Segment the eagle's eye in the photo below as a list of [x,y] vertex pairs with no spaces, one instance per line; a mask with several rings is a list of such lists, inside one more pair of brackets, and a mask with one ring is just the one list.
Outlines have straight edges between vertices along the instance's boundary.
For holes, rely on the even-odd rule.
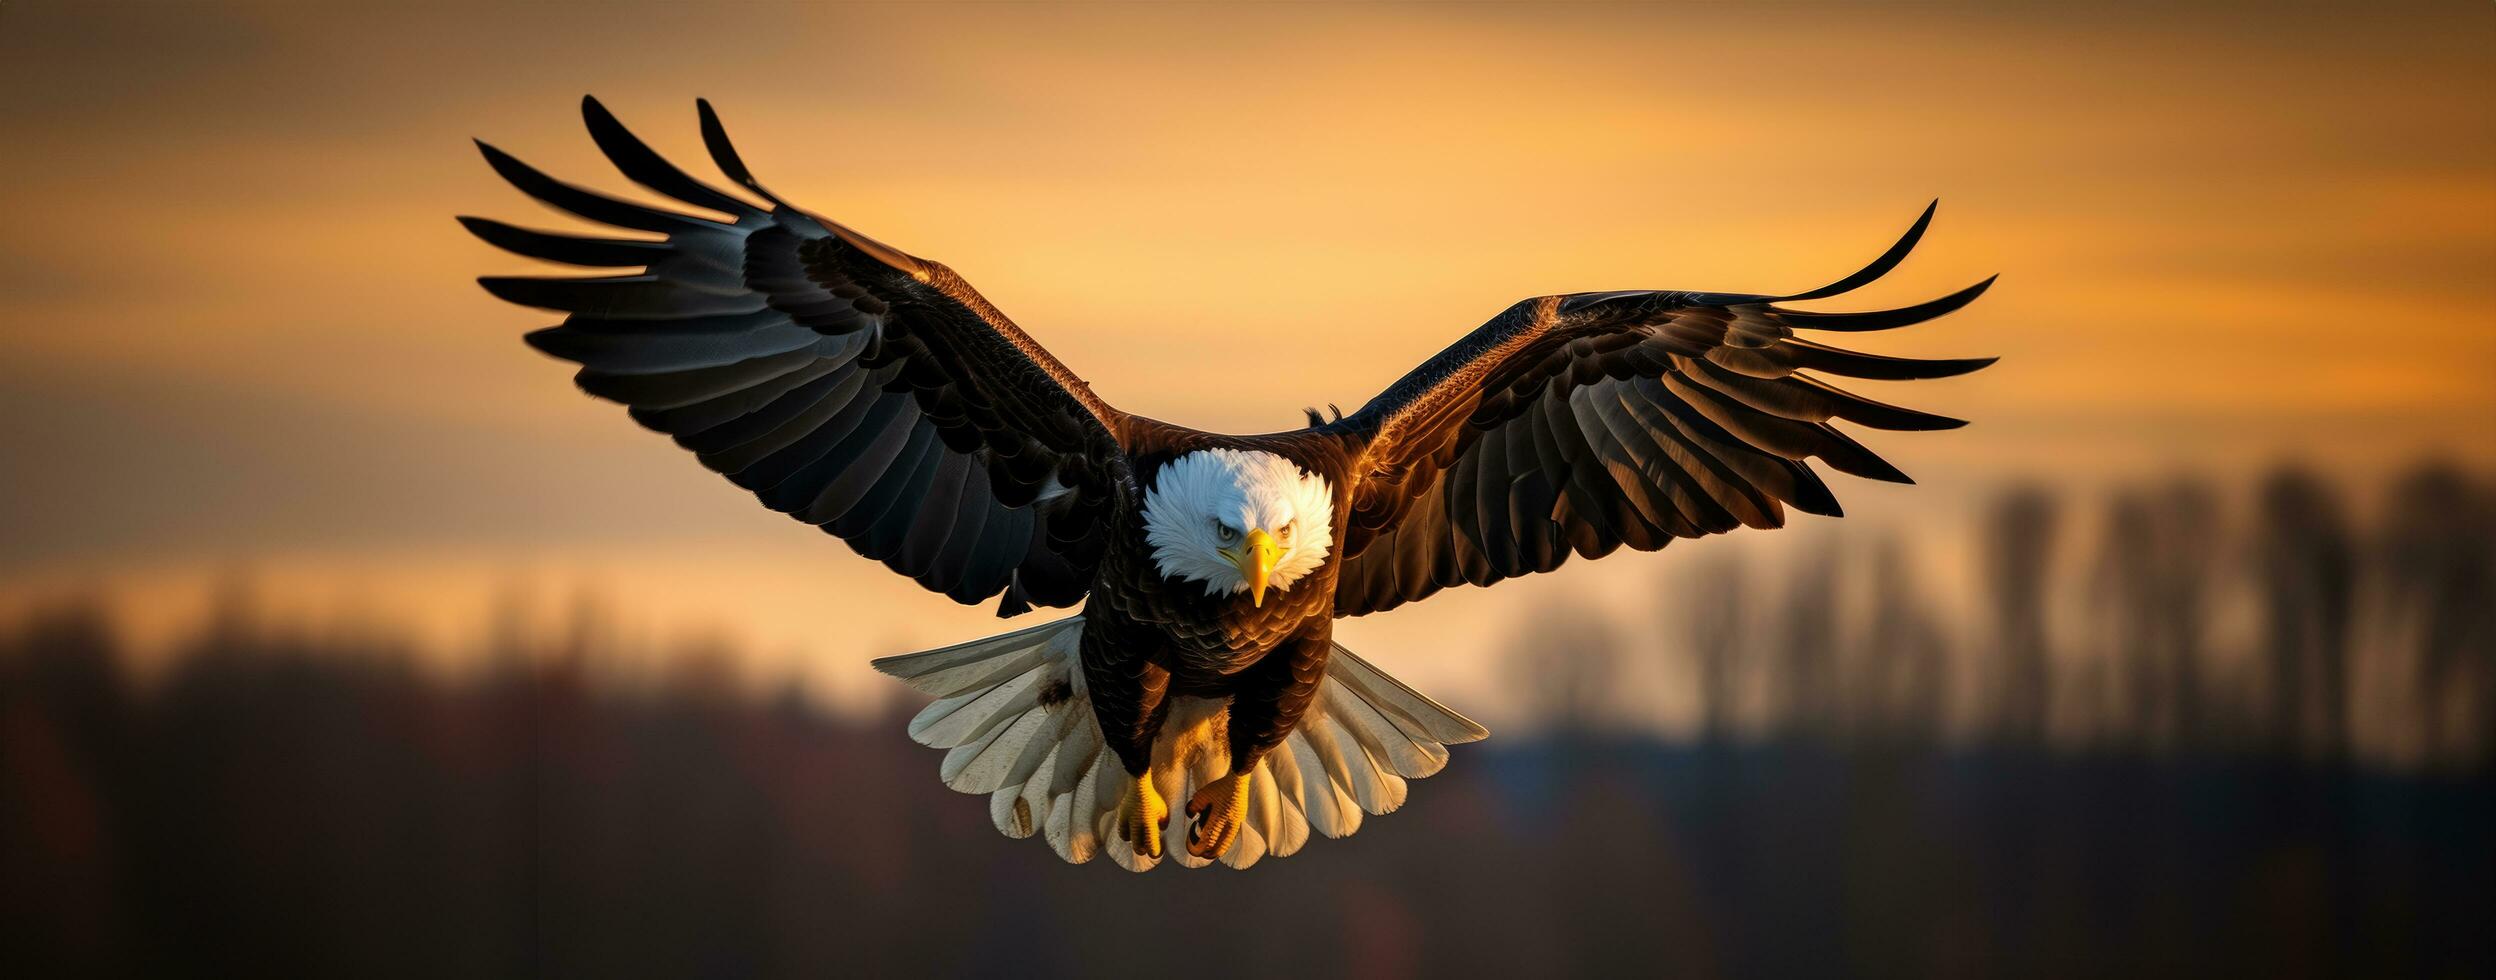
[[1237,529],[1217,519],[1213,522],[1218,540],[1225,545],[1231,544],[1238,540],[1240,533]]
[[1276,537],[1278,543],[1288,545],[1292,540],[1295,523],[1285,523],[1278,531]]

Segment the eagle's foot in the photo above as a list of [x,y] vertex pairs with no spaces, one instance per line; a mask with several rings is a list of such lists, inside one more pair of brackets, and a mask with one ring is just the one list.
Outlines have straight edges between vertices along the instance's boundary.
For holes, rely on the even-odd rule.
[[1188,852],[1199,858],[1214,859],[1228,850],[1237,839],[1246,814],[1253,775],[1235,773],[1220,778],[1200,788],[1186,806],[1186,813],[1190,821]]
[[1120,801],[1118,810],[1119,830],[1121,837],[1129,842],[1137,855],[1159,858],[1163,853],[1162,830],[1168,819],[1168,807],[1153,786],[1150,772],[1132,778]]

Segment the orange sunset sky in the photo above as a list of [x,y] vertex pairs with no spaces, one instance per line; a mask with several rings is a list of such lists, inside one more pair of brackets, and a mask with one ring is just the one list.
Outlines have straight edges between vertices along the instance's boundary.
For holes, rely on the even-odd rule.
[[[742,671],[765,684],[793,678],[834,702],[882,696],[864,658],[994,631],[988,611],[953,606],[756,504],[518,342],[551,317],[491,300],[474,276],[541,271],[466,236],[454,214],[567,226],[490,174],[468,141],[479,136],[561,177],[625,192],[578,125],[577,99],[593,91],[658,149],[700,170],[692,98],[711,98],[757,174],[785,197],[957,269],[1119,407],[1207,428],[1252,432],[1295,425],[1303,404],[1354,405],[1509,302],[1535,294],[1609,288],[1801,290],[1861,266],[1939,196],[1937,223],[1907,266],[1833,309],[1922,300],[2001,272],[1995,291],[1963,314],[1863,342],[1884,354],[2004,356],[1977,376],[1866,392],[1975,421],[1957,433],[1874,433],[1867,441],[1922,481],[1916,488],[1832,480],[1857,524],[1929,537],[1946,565],[1971,503],[2014,479],[2096,488],[2185,471],[2229,478],[2294,459],[2364,484],[2426,453],[2496,468],[2496,12],[2485,2],[2308,5],[1776,4],[539,3],[495,6],[8,1],[0,18],[0,617],[91,589],[110,595],[144,641],[196,618],[215,582],[241,575],[267,605],[327,629],[377,623],[456,649],[503,592],[552,617],[586,593],[652,644],[708,637],[745,651]],[[1580,596],[1650,626],[1671,608],[1653,599],[1695,555],[1739,549],[1767,561],[1807,556],[1833,523],[1809,518],[1776,535],[1746,533],[1443,598],[1341,631],[1349,647],[1460,705],[1497,683],[1489,654],[1533,604]]]

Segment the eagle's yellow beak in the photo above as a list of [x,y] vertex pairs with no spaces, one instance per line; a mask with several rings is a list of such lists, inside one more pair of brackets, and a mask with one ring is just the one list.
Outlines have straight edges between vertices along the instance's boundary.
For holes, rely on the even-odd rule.
[[1260,607],[1273,569],[1282,550],[1273,537],[1262,529],[1248,531],[1244,541],[1232,557],[1249,588],[1252,606]]

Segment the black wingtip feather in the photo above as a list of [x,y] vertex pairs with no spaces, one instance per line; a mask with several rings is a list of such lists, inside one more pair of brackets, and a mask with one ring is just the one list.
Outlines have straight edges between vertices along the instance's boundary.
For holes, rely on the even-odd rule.
[[2000,360],[1998,355],[1966,358],[1934,359],[1922,361],[1926,372],[1911,380],[1937,379],[1961,376],[1989,367]]
[[2000,276],[1995,275],[1957,292],[1925,303],[1889,310],[1846,313],[1817,313],[1776,308],[1777,315],[1795,328],[1847,332],[1859,332],[1891,329],[1923,322],[1954,312],[1981,297]]
[[1925,412],[1858,398],[1855,403],[1842,405],[1834,417],[1869,427],[1886,431],[1944,431],[1962,428],[1968,424],[1967,420]]
[[626,177],[650,189],[687,203],[733,215],[755,214],[754,206],[698,181],[668,161],[636,136],[611,112],[592,96],[584,95],[582,102],[582,111],[586,127],[597,146]]
[[1991,365],[1998,357],[1942,359],[1918,359],[1869,354],[1815,343],[1798,337],[1790,337],[1781,343],[1789,352],[1794,367],[1854,378],[1889,381],[1938,379],[1964,375]]
[[504,171],[505,161],[516,162],[509,154],[481,138],[472,138],[472,143],[492,168],[500,174]]
[[578,363],[581,359],[576,356],[568,356],[564,353],[568,348],[563,346],[564,337],[562,333],[564,328],[559,326],[542,328],[525,333],[522,338],[527,345],[541,353],[561,359]]
[[1825,298],[1845,293],[1875,281],[1893,269],[1911,252],[1928,227],[1938,205],[1938,198],[1932,201],[1911,226],[1890,248],[1868,265],[1846,277],[1820,288],[1779,298],[1779,301],[1795,301]]
[[562,306],[552,305],[553,300],[546,295],[545,280],[527,277],[493,276],[481,276],[476,280],[481,287],[497,298],[518,305],[567,313]]
[[1840,454],[1824,454],[1820,458],[1834,469],[1860,478],[1903,485],[1914,485],[1917,481],[1893,464],[1848,438],[1852,452]]
[[587,238],[536,231],[489,219],[461,215],[458,220],[471,234],[496,247],[526,257],[587,267],[646,267],[664,258],[669,251],[665,243],[624,240]]
[[610,197],[557,180],[484,141],[477,139],[476,144],[491,168],[516,188],[545,204],[589,220],[637,230],[668,233],[721,226],[719,221],[654,208]]
[[755,179],[728,137],[719,116],[705,97],[696,99],[702,137],[716,167],[734,182],[745,187],[780,208],[794,210],[788,203],[765,188]]
[[[1801,500],[1787,502],[1798,510],[1811,515],[1833,518],[1843,518],[1845,513],[1842,503],[1826,488],[1825,483],[1820,483],[1818,495],[1807,501]],[[1814,482],[1818,481],[1817,474],[1813,474]]]

